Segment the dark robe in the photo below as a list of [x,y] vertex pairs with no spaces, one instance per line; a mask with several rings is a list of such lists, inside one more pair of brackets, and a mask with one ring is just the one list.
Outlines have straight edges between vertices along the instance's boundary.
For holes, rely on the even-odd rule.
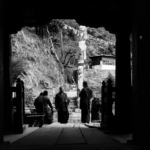
[[34,103],[36,110],[37,113],[44,113],[45,114],[44,119],[42,122],[46,124],[48,124],[52,123],[53,119],[53,111],[52,110],[53,108],[49,98],[46,96],[39,96],[35,99]]
[[90,100],[92,97],[92,90],[87,87],[85,88],[83,88],[80,93],[79,95],[80,99],[80,103],[81,115],[81,122],[84,123],[89,123],[90,121]]
[[45,124],[49,124],[53,122],[53,110],[52,112],[53,108],[53,107],[50,100],[47,96],[42,96],[43,102],[43,106],[45,115],[44,120]]
[[91,114],[91,119],[92,121],[96,120],[100,120],[101,118],[101,104],[100,99],[96,98],[95,97],[92,101]]
[[43,100],[41,95],[40,95],[35,99],[34,103],[35,109],[36,107],[36,112],[39,113],[43,113],[44,112],[43,105]]
[[55,101],[55,105],[56,109],[58,112],[58,122],[63,123],[67,123],[69,118],[69,113],[68,109],[69,101],[67,97],[67,94],[66,93],[62,93],[58,92],[60,93],[56,94]]
[[[34,104],[34,105],[36,109],[36,113],[44,113],[43,100],[42,96],[40,95],[35,99]],[[41,126],[45,123],[44,122],[43,118],[39,118],[35,121],[39,122],[38,121],[40,122],[40,126]]]

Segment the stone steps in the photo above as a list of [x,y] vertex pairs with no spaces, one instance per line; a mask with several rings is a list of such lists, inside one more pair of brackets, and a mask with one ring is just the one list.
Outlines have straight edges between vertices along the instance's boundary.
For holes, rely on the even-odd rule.
[[[69,114],[69,118],[68,123],[81,123],[81,113],[80,111],[79,113],[80,109],[75,110],[79,112],[70,112]],[[92,122],[92,126],[99,127],[101,122],[101,118],[100,120],[93,120]],[[53,116],[53,120],[54,122],[58,122],[57,117],[57,112],[54,112]]]
[[74,111],[76,111],[74,110],[78,107],[76,106],[68,106],[68,108],[71,112],[71,110]]
[[[70,101],[70,102],[68,106],[69,114],[69,118],[68,123],[81,123],[81,110],[77,108],[77,97],[68,97]],[[58,118],[56,110],[53,115],[53,118],[54,122],[58,122],[57,118]]]
[[[71,123],[80,123],[81,121],[81,113],[79,112],[73,112],[69,111],[69,118],[68,122]],[[53,116],[53,120],[54,122],[58,122],[58,119],[57,112],[54,112]]]

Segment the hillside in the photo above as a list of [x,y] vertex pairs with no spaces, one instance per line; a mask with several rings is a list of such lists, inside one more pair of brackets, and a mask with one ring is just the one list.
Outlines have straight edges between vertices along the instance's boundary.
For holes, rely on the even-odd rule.
[[[62,26],[57,24],[58,22],[54,20],[51,27],[49,25],[49,30],[51,37],[45,34],[44,33],[42,37],[36,32],[36,28],[32,28],[26,27],[22,28],[22,30],[16,33],[11,35],[11,48],[12,52],[11,57],[11,81],[13,86],[17,78],[21,78],[25,84],[25,98],[26,106],[30,106],[33,105],[34,98],[38,96],[41,91],[48,90],[51,101],[54,102],[54,97],[58,90],[61,85],[65,85],[70,88],[69,84],[74,83],[73,76],[72,77],[73,71],[77,69],[77,65],[76,61],[80,52],[78,44],[78,36],[74,35],[71,29],[64,30],[60,27]],[[86,42],[87,46],[87,60],[89,56],[95,56],[105,54],[115,55],[115,36],[107,31],[103,28],[92,28],[88,27],[88,38]],[[94,89],[99,91],[101,90],[97,87],[101,85],[101,81],[108,76],[108,72],[106,73],[101,72],[94,76],[95,72],[94,70],[85,70],[85,80],[89,80],[89,85]],[[74,20],[62,20],[66,24],[78,30],[79,24]],[[114,72],[111,74],[114,75]]]
[[11,75],[12,85],[18,76],[19,77],[24,81],[25,85],[25,96],[26,104],[28,105],[33,104],[33,102],[34,98],[38,96],[40,92],[44,90],[48,90],[49,94],[49,96],[53,102],[53,99],[52,99],[56,92],[58,92],[58,88],[64,83],[64,79],[63,75],[64,71],[62,66],[57,57],[54,51],[51,47],[51,45],[48,39],[46,38],[41,39],[35,34],[35,30],[30,28],[23,28],[22,30],[15,34],[11,35],[12,52],[11,65]]
[[97,28],[99,29],[87,27],[88,38],[86,42],[87,46],[87,56],[98,56],[103,54],[112,55],[114,56],[115,54],[115,45],[116,39],[114,34],[112,34],[105,30],[105,28],[101,27],[103,28]]

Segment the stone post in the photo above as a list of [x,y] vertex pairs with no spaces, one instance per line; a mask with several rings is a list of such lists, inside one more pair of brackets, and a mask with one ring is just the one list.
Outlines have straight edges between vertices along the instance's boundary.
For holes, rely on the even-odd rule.
[[17,104],[16,102],[17,106],[16,105],[17,109],[17,110],[15,118],[16,122],[15,120],[15,133],[23,133],[23,94],[22,96],[23,92],[22,85],[22,81],[19,79],[17,79],[17,86],[16,84],[17,92],[16,90]]
[[83,87],[82,83],[83,85],[83,79],[84,81],[83,77],[84,79],[84,61],[86,58],[86,44],[87,34],[87,30],[85,26],[80,26],[81,34],[80,32],[80,37],[79,46],[81,50],[81,54],[78,61],[78,88],[80,91]]
[[102,116],[101,114],[102,118],[101,116],[102,122],[102,126],[104,123],[104,118],[105,120],[104,116],[105,110],[105,106],[103,105],[105,105],[106,91],[106,84],[104,80],[102,83],[101,93],[102,105]]
[[108,79],[107,84],[107,116],[108,114],[107,119],[107,125],[108,129],[112,129],[113,125],[113,121],[112,106],[112,101],[113,103],[112,98],[112,80],[110,79]]
[[23,111],[23,124],[24,122],[25,110],[25,94],[24,83],[25,82],[21,81],[22,89],[22,105],[23,109],[22,107]]

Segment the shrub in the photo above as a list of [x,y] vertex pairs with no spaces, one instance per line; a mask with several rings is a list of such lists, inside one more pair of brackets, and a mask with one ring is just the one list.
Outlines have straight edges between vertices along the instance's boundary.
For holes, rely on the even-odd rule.
[[20,74],[25,72],[26,71],[27,63],[28,65],[27,61],[23,60],[25,59],[19,58],[12,58],[10,62],[10,71],[11,83],[12,85]]

